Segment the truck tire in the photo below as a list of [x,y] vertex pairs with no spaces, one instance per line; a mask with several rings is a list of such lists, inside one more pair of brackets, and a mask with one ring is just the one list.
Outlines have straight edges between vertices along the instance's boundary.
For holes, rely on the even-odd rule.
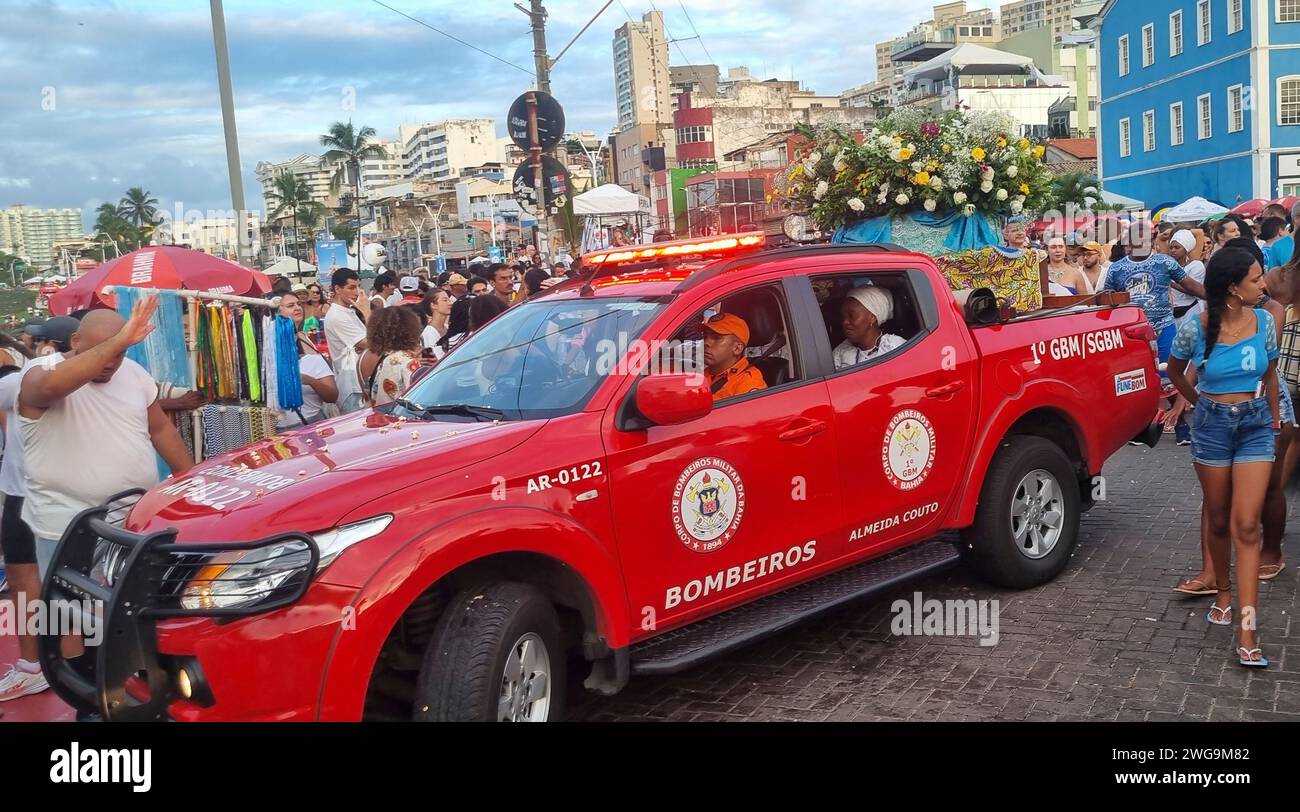
[[980,577],[998,586],[1023,589],[1050,581],[1064,569],[1077,542],[1081,500],[1073,467],[1068,457],[1056,444],[1036,436],[1011,436],[1003,441],[987,472],[973,525],[962,532],[963,556]]
[[494,582],[461,592],[450,602],[429,643],[417,682],[413,717],[418,721],[556,721],[563,717],[566,676],[559,621],[552,605],[543,593],[531,585],[515,582]]

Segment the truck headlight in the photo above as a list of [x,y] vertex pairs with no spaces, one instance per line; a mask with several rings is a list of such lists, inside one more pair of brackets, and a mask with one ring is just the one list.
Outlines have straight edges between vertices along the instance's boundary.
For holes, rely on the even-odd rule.
[[[315,574],[308,571],[311,557],[306,543],[289,541],[251,550],[221,553],[199,567],[182,592],[180,603],[183,609],[200,610],[251,608],[301,584],[302,580]],[[356,523],[335,528],[312,535],[319,550],[318,572],[349,547],[381,533],[392,521],[392,515],[383,515]]]

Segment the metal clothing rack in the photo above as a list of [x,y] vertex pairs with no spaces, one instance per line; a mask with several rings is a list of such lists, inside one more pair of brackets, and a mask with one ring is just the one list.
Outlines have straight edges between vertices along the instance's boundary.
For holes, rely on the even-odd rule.
[[[266,299],[195,290],[167,290],[130,286],[109,285],[102,288],[102,292],[111,295],[119,288],[130,287],[144,295],[155,295],[163,293],[174,294],[180,297],[194,300],[240,304],[253,307],[278,308],[281,297]],[[197,324],[192,324],[186,339],[192,379],[197,382]],[[197,462],[203,460],[203,440],[202,421],[198,409],[191,414],[195,443],[195,456]]]

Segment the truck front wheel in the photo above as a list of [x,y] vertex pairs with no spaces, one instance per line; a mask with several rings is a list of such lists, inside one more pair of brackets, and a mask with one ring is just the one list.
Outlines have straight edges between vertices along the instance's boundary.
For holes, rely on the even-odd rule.
[[497,582],[461,592],[449,605],[431,638],[418,679],[414,714],[416,721],[554,721],[561,718],[564,710],[565,662],[558,618],[548,598],[533,586],[515,582]]
[[962,532],[964,556],[980,576],[996,585],[1013,588],[1026,588],[1047,582],[1063,571],[1077,542],[1080,513],[1080,496],[1070,461],[1058,446],[1043,438],[1031,436],[1013,436],[1004,440],[987,473],[973,525]]

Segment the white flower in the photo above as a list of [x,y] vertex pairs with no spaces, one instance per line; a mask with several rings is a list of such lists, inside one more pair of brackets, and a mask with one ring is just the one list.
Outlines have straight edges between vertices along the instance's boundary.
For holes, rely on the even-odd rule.
[[829,185],[827,181],[823,180],[819,181],[814,191],[814,196],[816,200],[820,200],[829,192]]
[[923,206],[926,211],[931,212],[935,211],[937,204],[935,200],[931,198],[927,198],[924,202]]
[[963,208],[963,214],[966,216],[972,216],[975,212],[977,207],[973,204],[966,204]]
[[943,183],[942,179],[938,176],[932,177],[929,185],[932,189],[939,190],[943,188]]
[[982,172],[982,179],[986,181],[991,181],[994,176],[994,168],[986,166]]
[[896,196],[894,200],[897,205],[902,206],[909,204],[910,199],[906,193],[901,193]]
[[965,192],[957,191],[953,196],[953,203],[959,205],[964,204],[967,200],[967,196]]
[[837,155],[834,160],[833,165],[836,172],[843,171],[847,165],[843,159],[843,155]]
[[911,168],[914,173],[919,173],[925,169],[925,164],[922,160],[918,160],[911,163]]
[[847,201],[848,206],[854,211],[859,212],[863,211],[865,208],[864,202],[855,196]]
[[878,204],[883,205],[887,202],[887,193],[882,192],[877,196],[876,200]]
[[981,192],[986,193],[991,192],[993,188],[993,184],[991,180],[984,180],[981,184],[980,188]]
[[892,136],[885,134],[880,134],[878,138],[879,143],[885,146],[892,146],[894,143]]
[[1014,196],[1013,200],[1023,205],[1026,200],[1026,196],[1022,194],[1018,194]]
[[999,201],[1005,201],[1008,197],[1008,193],[1006,189],[999,188],[996,193],[996,199]]
[[1013,214],[1017,214],[1021,212],[1023,208],[1023,204],[1017,200],[1011,202],[1010,209]]
[[882,183],[879,188],[882,194],[887,194],[890,188],[890,184],[887,180],[886,182]]
[[1013,178],[1017,176],[1018,172],[1018,167],[1014,164],[1006,167],[1005,173],[1009,178]]
[[902,152],[901,147],[896,147],[892,149],[889,155],[891,160],[897,162],[902,160]]
[[808,156],[808,160],[814,163],[820,162],[822,156],[820,152],[814,151]]

